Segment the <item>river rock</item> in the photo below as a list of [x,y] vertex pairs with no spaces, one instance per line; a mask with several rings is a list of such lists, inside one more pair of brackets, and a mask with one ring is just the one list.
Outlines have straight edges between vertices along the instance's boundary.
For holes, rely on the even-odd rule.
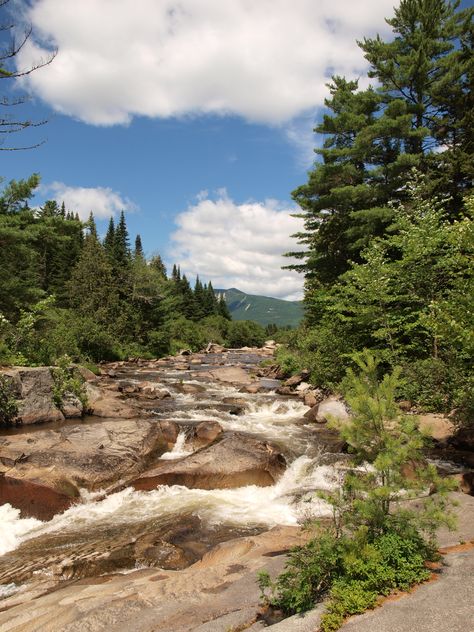
[[284,382],[283,386],[291,387],[295,387],[302,383],[303,382],[309,377],[310,373],[308,370],[304,370],[299,373],[289,378]]
[[122,395],[116,392],[100,388],[90,383],[85,384],[88,410],[93,416],[108,418],[131,418],[144,415],[143,411],[132,405],[128,401],[124,400]]
[[63,414],[65,418],[78,418],[82,417],[84,408],[81,401],[75,394],[70,392],[65,392],[62,398],[60,407]]
[[80,365],[75,365],[75,370],[79,373],[83,380],[87,382],[92,381],[96,381],[99,377],[92,372],[92,371],[87,368]]
[[181,393],[186,394],[193,394],[205,392],[206,388],[202,385],[198,384],[191,384],[183,382],[172,383],[171,385],[175,390]]
[[345,403],[341,400],[334,396],[330,396],[315,406],[305,413],[304,417],[309,420],[318,423],[327,423],[331,418],[341,423],[343,423],[348,420],[350,416]]
[[304,404],[309,407],[312,408],[321,402],[324,398],[322,391],[318,389],[313,389],[305,392],[304,395]]
[[195,427],[194,432],[194,444],[200,447],[206,446],[210,444],[216,440],[223,432],[222,428],[218,422],[211,420],[201,422]]
[[10,377],[19,408],[18,415],[24,425],[65,420],[64,416],[60,409],[54,404],[54,383],[51,367],[16,367],[6,371],[2,371],[3,375]]
[[189,488],[210,489],[228,489],[251,485],[266,486],[273,485],[283,472],[286,464],[283,455],[270,444],[236,433],[224,438],[220,441],[191,455],[175,461],[166,462],[146,472],[133,481],[132,485],[138,490],[150,490],[161,484],[172,485],[183,485]]
[[159,422],[128,419],[64,427],[60,429],[47,429],[30,434],[17,434],[0,438],[0,460],[4,465],[4,472],[0,479],[0,504],[8,502],[22,511],[22,515],[48,519],[71,504],[79,495],[79,488],[83,487],[92,490],[102,488],[118,481],[124,477],[136,476],[173,445],[178,433],[176,424],[167,421]]
[[209,371],[211,378],[212,378],[221,382],[228,383],[243,385],[252,383],[252,379],[248,372],[240,367],[232,366],[214,369]]

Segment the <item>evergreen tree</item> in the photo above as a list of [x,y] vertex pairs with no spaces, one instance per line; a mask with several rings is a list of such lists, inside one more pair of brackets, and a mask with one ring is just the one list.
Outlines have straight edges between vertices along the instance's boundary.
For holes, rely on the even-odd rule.
[[143,259],[144,261],[144,254],[140,235],[138,233],[135,240],[134,257],[136,259]]
[[[90,235],[96,240],[98,240],[98,236],[97,229],[94,217],[92,210],[89,215],[89,217],[86,223],[85,222],[85,227],[88,231],[89,235]],[[79,221],[79,218],[77,214],[74,217],[76,221]]]
[[166,279],[167,277],[167,273],[166,268],[164,264],[160,255],[156,254],[150,261],[149,265],[155,269],[162,277]]
[[122,210],[120,217],[120,219],[115,231],[114,246],[114,263],[117,268],[123,268],[129,265],[131,256],[128,230],[126,224],[124,212]]
[[66,212],[64,200],[61,205],[60,212],[61,216],[64,218],[66,218]]
[[223,294],[219,296],[217,308],[218,306],[218,314],[227,320],[231,321],[232,317],[226,301]]
[[107,327],[112,325],[120,312],[119,302],[114,287],[114,277],[112,267],[102,245],[94,234],[90,233],[86,236],[81,254],[77,263],[72,272],[69,288],[69,298],[71,306],[81,315],[91,317],[99,324]]
[[[360,253],[373,237],[383,235],[392,221],[392,202],[406,200],[406,181],[412,168],[416,167],[429,175],[426,192],[428,196],[446,187],[447,179],[453,200],[449,209],[453,218],[463,214],[462,196],[472,184],[472,112],[472,9],[458,12],[459,2],[451,3],[446,0],[402,0],[390,24],[396,37],[385,43],[379,36],[359,43],[371,65],[369,76],[378,80],[380,88],[358,91],[356,83],[334,76],[326,106],[331,111],[314,130],[327,137],[322,148],[315,151],[322,159],[310,173],[308,182],[292,194],[301,207],[306,229],[297,236],[306,251],[291,253],[304,260],[300,265],[290,266],[306,273],[308,292],[322,285],[330,285],[348,268],[351,260],[360,262]],[[460,113],[467,106],[468,113]]]
[[109,222],[108,228],[103,243],[104,248],[111,261],[113,261],[115,253],[115,227],[113,218],[111,215]]

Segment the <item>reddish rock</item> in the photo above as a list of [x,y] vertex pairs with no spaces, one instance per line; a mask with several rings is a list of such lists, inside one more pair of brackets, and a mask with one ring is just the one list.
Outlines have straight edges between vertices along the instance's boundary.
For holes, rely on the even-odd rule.
[[50,487],[27,480],[14,478],[7,476],[0,476],[0,505],[8,503],[20,510],[22,517],[34,517],[40,520],[47,521],[51,519],[56,513],[62,512],[68,508],[78,494],[78,489],[71,486],[69,494],[57,490]]

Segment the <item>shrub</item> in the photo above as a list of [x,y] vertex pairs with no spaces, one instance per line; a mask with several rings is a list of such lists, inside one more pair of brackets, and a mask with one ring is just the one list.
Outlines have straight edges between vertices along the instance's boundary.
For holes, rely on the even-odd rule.
[[252,321],[230,321],[226,341],[228,346],[234,348],[240,348],[245,346],[254,347],[261,347],[265,341],[265,331],[259,324]]
[[11,381],[5,375],[0,375],[0,426],[5,426],[7,427],[12,425],[17,421],[18,411],[18,406],[15,397]]
[[87,399],[84,387],[84,383],[82,378],[71,366],[71,358],[65,354],[57,360],[57,366],[53,368],[52,372],[54,383],[53,394],[53,398],[56,405],[60,406],[64,396],[67,393],[71,393],[79,399],[85,408],[87,405]]

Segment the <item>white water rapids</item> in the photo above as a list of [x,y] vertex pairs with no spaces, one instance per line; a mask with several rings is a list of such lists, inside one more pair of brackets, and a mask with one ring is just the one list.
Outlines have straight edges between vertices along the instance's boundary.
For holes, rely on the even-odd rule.
[[[223,525],[239,527],[271,527],[277,525],[296,525],[308,517],[328,515],[328,506],[316,495],[315,490],[329,490],[339,484],[338,470],[333,466],[318,464],[318,459],[309,457],[303,449],[298,449],[299,456],[295,458],[279,481],[271,487],[250,486],[234,489],[200,490],[177,486],[161,486],[150,492],[135,491],[131,487],[105,497],[99,492],[83,492],[82,501],[47,522],[31,519],[21,519],[17,510],[8,505],[0,507],[0,529],[3,535],[0,541],[0,554],[13,550],[26,540],[53,533],[70,534],[74,543],[74,533],[91,531],[96,527],[129,524],[159,517],[163,518],[191,514],[195,515],[209,525]],[[192,409],[173,411],[173,418],[194,421],[216,419],[224,429],[256,434],[288,446],[294,454],[296,444],[303,447],[301,417],[307,409],[299,400],[275,400],[273,395],[251,396],[238,393],[233,387],[212,386],[199,401],[188,395],[177,395],[177,401],[190,406],[194,400],[204,407],[197,411]],[[247,411],[240,415],[232,415],[213,408],[223,395],[245,399]],[[172,450],[162,455],[162,459],[180,458],[190,453],[183,430]],[[307,433],[304,440],[309,444],[310,440]]]

